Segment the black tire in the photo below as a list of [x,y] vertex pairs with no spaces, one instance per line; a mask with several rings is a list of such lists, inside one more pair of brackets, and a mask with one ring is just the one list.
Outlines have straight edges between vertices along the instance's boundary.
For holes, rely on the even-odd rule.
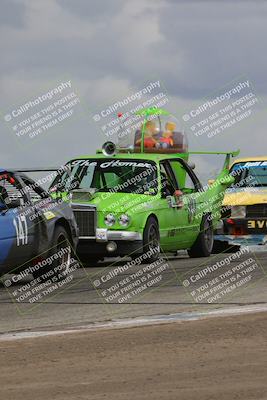
[[[65,249],[64,253],[61,257],[54,260],[50,266],[45,267],[33,272],[33,278],[41,277],[51,270],[56,270],[55,275],[59,277],[60,276],[67,276],[69,267],[70,267],[71,261],[72,250],[70,245],[69,236],[65,228],[59,225],[55,227],[55,228],[52,240],[52,249],[48,253],[46,259],[47,259],[62,250]],[[45,277],[41,279],[46,281],[50,277]]]
[[160,239],[159,228],[157,220],[153,217],[149,217],[146,223],[146,224],[143,235],[143,252],[144,254],[149,252],[153,252],[152,253],[149,257],[144,259],[145,264],[146,262],[150,263],[155,261],[159,258],[160,252]]
[[188,254],[191,258],[202,257],[209,257],[212,251],[214,239],[214,236],[212,222],[208,217],[207,215],[203,217],[201,225],[201,230],[195,242],[192,247],[188,250]]

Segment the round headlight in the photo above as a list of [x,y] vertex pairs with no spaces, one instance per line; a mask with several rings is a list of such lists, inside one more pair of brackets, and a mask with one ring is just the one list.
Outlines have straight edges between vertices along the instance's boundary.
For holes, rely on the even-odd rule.
[[125,227],[129,225],[130,219],[130,217],[126,214],[122,214],[121,216],[120,214],[119,221],[120,225]]
[[115,216],[114,215],[110,213],[111,214],[107,214],[104,219],[105,224],[108,226],[113,226],[115,224],[116,220]]

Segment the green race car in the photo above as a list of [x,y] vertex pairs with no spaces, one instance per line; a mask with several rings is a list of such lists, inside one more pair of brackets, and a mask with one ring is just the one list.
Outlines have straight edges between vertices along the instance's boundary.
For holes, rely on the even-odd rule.
[[94,262],[108,256],[135,256],[148,251],[147,261],[151,262],[157,259],[160,252],[175,252],[181,249],[187,249],[190,257],[204,257],[210,255],[213,245],[213,232],[220,218],[220,210],[225,190],[234,180],[229,174],[229,164],[231,153],[226,153],[226,159],[223,169],[213,184],[204,188],[188,162],[189,152],[169,152],[163,148],[146,149],[143,142],[141,148],[122,149],[117,152],[112,143],[108,142],[96,155],[79,157],[68,162],[64,171],[57,176],[51,187],[52,196],[69,197],[79,228],[79,241],[77,252],[80,259],[86,263]]

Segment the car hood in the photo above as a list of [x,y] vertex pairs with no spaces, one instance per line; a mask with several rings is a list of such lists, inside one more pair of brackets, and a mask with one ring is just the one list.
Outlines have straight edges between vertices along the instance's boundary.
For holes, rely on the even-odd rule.
[[83,195],[80,200],[76,197],[72,204],[78,203],[81,204],[95,205],[100,212],[104,212],[123,213],[130,209],[134,209],[134,212],[140,211],[144,208],[152,207],[152,201],[158,197],[156,196],[147,195],[128,193],[113,193],[99,192],[92,195],[92,196],[88,195],[88,201],[85,200]]
[[225,194],[224,200],[223,201],[223,205],[229,206],[236,205],[251,205],[258,204],[267,203],[267,188],[258,188],[247,187],[243,188],[233,189],[228,189]]

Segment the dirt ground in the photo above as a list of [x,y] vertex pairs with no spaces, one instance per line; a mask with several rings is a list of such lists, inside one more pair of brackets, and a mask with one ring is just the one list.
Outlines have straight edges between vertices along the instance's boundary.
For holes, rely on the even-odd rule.
[[258,313],[239,316],[134,328],[105,330],[0,342],[0,369],[1,399],[9,400],[51,400],[103,399],[107,400],[146,399],[190,400],[225,399],[267,399],[267,313]]

